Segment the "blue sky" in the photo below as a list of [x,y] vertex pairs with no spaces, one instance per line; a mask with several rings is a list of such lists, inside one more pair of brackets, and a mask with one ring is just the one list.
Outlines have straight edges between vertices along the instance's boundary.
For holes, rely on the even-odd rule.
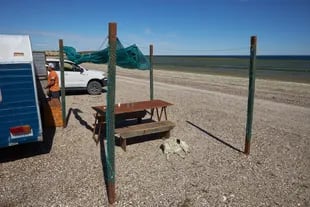
[[264,55],[310,55],[310,0],[118,0],[111,0],[107,1],[101,0],[88,1],[72,0],[1,0],[0,33],[7,34],[30,34],[33,50],[58,50],[58,40],[63,39],[65,45],[72,46],[79,50],[96,50],[105,48],[108,31],[108,22],[117,22],[117,36],[125,47],[135,43],[147,56],[149,49],[149,45],[154,44],[154,55],[249,55],[250,36],[256,35],[258,45],[257,54]]

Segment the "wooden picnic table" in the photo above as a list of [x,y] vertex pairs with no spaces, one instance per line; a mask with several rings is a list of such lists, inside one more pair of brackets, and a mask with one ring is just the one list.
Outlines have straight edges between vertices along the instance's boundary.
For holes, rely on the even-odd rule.
[[[138,118],[138,124],[133,126],[128,126],[120,128],[115,129],[116,135],[121,138],[122,143],[122,147],[126,152],[126,139],[129,138],[157,133],[164,133],[165,138],[170,136],[170,131],[175,125],[175,124],[167,120],[167,115],[166,110],[167,106],[170,106],[174,104],[158,99],[153,100],[141,101],[137,102],[115,104],[114,111],[115,117],[121,117],[121,119]],[[107,108],[106,106],[93,106],[92,108],[96,111],[94,128],[93,135],[93,139],[95,135],[95,131],[97,124],[100,124],[98,138],[99,140],[100,134],[101,126],[104,121],[105,123],[105,115]],[[149,123],[140,124],[143,117],[144,117],[147,110],[151,110],[147,112],[151,115],[151,120],[155,109],[157,117],[157,121]],[[163,114],[165,118],[165,121],[161,121]]]

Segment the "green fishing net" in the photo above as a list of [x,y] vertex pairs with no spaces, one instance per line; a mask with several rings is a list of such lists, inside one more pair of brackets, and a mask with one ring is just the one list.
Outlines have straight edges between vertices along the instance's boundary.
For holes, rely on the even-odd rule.
[[[150,64],[148,60],[139,49],[136,45],[132,45],[128,47],[124,48],[120,41],[117,38],[116,55],[116,65],[120,66],[120,67],[133,69],[148,70],[150,69]],[[109,57],[109,48],[106,48],[102,50],[98,51],[96,51],[85,54],[78,53],[75,48],[68,46],[64,46],[64,51],[68,59],[78,64],[86,62],[89,62],[99,64],[103,64],[108,63]]]

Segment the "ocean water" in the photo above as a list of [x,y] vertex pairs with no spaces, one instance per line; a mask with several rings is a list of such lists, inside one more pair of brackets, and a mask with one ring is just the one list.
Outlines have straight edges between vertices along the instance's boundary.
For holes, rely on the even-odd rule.
[[[248,77],[248,74],[250,62],[250,56],[153,56],[153,69],[159,69],[181,71],[197,73],[215,74],[244,77]],[[297,82],[310,83],[310,56],[256,56],[255,69],[256,78]]]

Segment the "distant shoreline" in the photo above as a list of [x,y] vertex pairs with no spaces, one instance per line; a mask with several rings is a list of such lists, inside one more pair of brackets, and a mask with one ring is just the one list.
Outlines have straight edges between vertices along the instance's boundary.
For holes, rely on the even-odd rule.
[[[160,68],[166,70],[190,72],[196,73],[209,74],[243,77],[248,77],[249,66],[250,60],[249,56],[154,56],[153,61],[153,68]],[[310,83],[310,56],[257,56],[255,64],[256,72],[256,78],[294,82],[305,83]]]
[[[242,58],[250,58],[250,55],[154,55],[155,58],[168,57],[178,57],[201,58]],[[256,58],[259,59],[289,59],[306,60],[310,60],[310,55],[257,55]],[[146,55],[146,57],[149,57],[149,55]]]
[[[240,77],[247,78],[248,76],[248,69],[228,69],[230,68],[222,69],[207,68],[191,67],[193,68],[187,67],[180,67],[162,66],[158,66],[154,65],[153,68],[155,70],[179,71],[182,72],[199,73],[201,74],[220,75],[225,76]],[[260,69],[256,70],[256,78],[259,79],[273,80],[289,82],[293,82],[310,84],[310,72],[306,73],[302,72],[290,71],[282,72],[284,71],[277,71],[259,70]]]

